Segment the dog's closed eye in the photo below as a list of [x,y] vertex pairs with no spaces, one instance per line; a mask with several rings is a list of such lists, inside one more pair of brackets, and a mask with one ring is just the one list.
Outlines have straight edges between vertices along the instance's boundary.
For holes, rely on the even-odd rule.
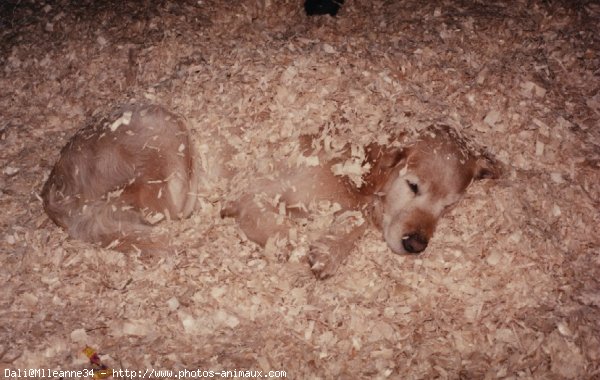
[[408,180],[406,181],[411,190],[414,194],[415,195],[419,195],[419,188],[418,184],[411,182]]

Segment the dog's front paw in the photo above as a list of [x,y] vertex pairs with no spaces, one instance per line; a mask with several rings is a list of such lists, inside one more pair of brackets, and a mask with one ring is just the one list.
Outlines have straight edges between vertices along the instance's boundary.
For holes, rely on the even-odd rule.
[[339,261],[329,245],[323,242],[319,242],[312,245],[311,246],[307,257],[312,271],[317,278],[322,280],[332,276],[336,271],[339,265]]
[[234,218],[239,216],[240,211],[238,202],[234,201],[227,201],[223,206],[223,207],[220,212],[221,219],[222,218],[232,217]]

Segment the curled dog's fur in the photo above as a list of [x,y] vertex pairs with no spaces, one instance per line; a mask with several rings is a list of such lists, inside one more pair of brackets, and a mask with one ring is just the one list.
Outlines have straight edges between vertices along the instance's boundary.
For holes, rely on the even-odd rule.
[[[496,178],[500,168],[490,157],[468,150],[466,142],[447,126],[428,128],[417,141],[400,148],[397,140],[385,145],[373,144],[366,147],[362,166],[369,169],[359,183],[334,174],[334,168],[349,157],[350,148],[338,158],[331,158],[318,148],[311,136],[305,137],[305,154],[317,154],[320,165],[291,166],[285,161],[273,162],[274,172],[267,177],[254,177],[243,192],[230,192],[237,195],[224,205],[221,216],[235,218],[248,238],[263,246],[274,236],[287,236],[290,225],[289,217],[308,217],[307,205],[322,201],[337,205],[332,223],[311,242],[308,257],[313,272],[320,278],[332,275],[366,228],[368,219],[382,231],[385,241],[393,252],[415,254],[425,249],[439,218],[458,201],[473,179]],[[183,119],[157,106],[127,107],[108,118],[80,130],[64,148],[42,191],[45,210],[53,221],[74,237],[124,251],[132,250],[155,251],[163,250],[167,245],[164,236],[152,239],[147,236],[149,226],[162,219],[186,218],[192,211],[198,194],[206,191],[211,178],[234,177],[226,162],[234,155],[233,149],[207,146],[208,152],[200,152],[211,159],[200,162]]]
[[45,209],[50,218],[75,238],[104,245],[121,251],[136,250],[154,251],[164,249],[167,245],[163,236],[153,240],[149,238],[149,226],[165,218],[175,219],[189,216],[194,207],[197,184],[195,161],[187,126],[181,118],[157,106],[127,107],[100,121],[89,125],[78,132],[63,149],[41,193]]

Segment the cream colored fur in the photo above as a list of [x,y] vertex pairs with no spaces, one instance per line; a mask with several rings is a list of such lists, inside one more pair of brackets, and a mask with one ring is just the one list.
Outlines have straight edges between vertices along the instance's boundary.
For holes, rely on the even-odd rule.
[[[243,192],[225,205],[221,216],[235,218],[248,238],[263,246],[274,236],[288,236],[291,217],[307,217],[307,205],[325,201],[338,205],[332,222],[311,242],[308,257],[313,272],[321,279],[332,275],[368,226],[363,220],[372,221],[382,232],[384,240],[392,251],[399,254],[417,254],[425,249],[440,217],[457,202],[473,179],[498,177],[499,167],[493,160],[469,150],[464,140],[448,127],[430,127],[412,144],[398,148],[393,140],[387,145],[370,144],[365,150],[365,165],[371,168],[360,186],[346,177],[334,175],[334,167],[350,155],[350,148],[345,149],[339,158],[329,158],[321,150],[318,154],[320,166],[291,165],[283,160],[272,162],[273,172],[267,177],[252,177]],[[79,131],[64,148],[42,191],[45,210],[54,222],[65,229],[73,237],[123,251],[139,250],[153,252],[162,252],[169,246],[166,237],[149,238],[149,227],[160,220],[185,218],[192,212],[199,193],[207,192],[209,183],[221,177],[234,180],[234,172],[228,163],[235,151],[231,146],[219,147],[211,141],[203,145],[206,151],[196,152],[183,119],[158,106],[139,106],[126,108]],[[315,141],[309,136],[305,140],[306,154]]]

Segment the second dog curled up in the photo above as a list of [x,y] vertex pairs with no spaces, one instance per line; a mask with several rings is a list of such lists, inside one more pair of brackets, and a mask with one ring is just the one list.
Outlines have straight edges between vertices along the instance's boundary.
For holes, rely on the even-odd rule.
[[81,129],[64,148],[42,191],[45,210],[53,221],[75,238],[123,251],[165,252],[169,247],[166,237],[149,238],[148,229],[159,220],[184,218],[190,215],[197,203],[198,194],[208,191],[209,183],[223,179],[230,183],[223,196],[221,216],[235,218],[244,234],[262,247],[275,237],[288,237],[294,218],[308,218],[312,205],[324,202],[334,206],[332,222],[310,239],[307,257],[311,270],[319,279],[332,276],[370,224],[378,228],[391,251],[400,254],[417,254],[425,250],[440,217],[457,203],[472,180],[498,177],[501,167],[489,156],[469,147],[466,140],[448,126],[432,126],[422,131],[418,138],[406,144],[400,133],[385,144],[371,143],[365,147],[361,167],[367,169],[357,182],[334,172],[352,153],[349,144],[332,157],[323,149],[318,135],[302,136],[300,145],[304,164],[292,163],[285,159],[273,159],[269,175],[250,175],[241,191],[235,183],[236,172],[230,160],[240,149],[219,141],[219,136],[205,146],[209,151],[199,155],[184,119],[159,106],[128,106],[106,118]]

